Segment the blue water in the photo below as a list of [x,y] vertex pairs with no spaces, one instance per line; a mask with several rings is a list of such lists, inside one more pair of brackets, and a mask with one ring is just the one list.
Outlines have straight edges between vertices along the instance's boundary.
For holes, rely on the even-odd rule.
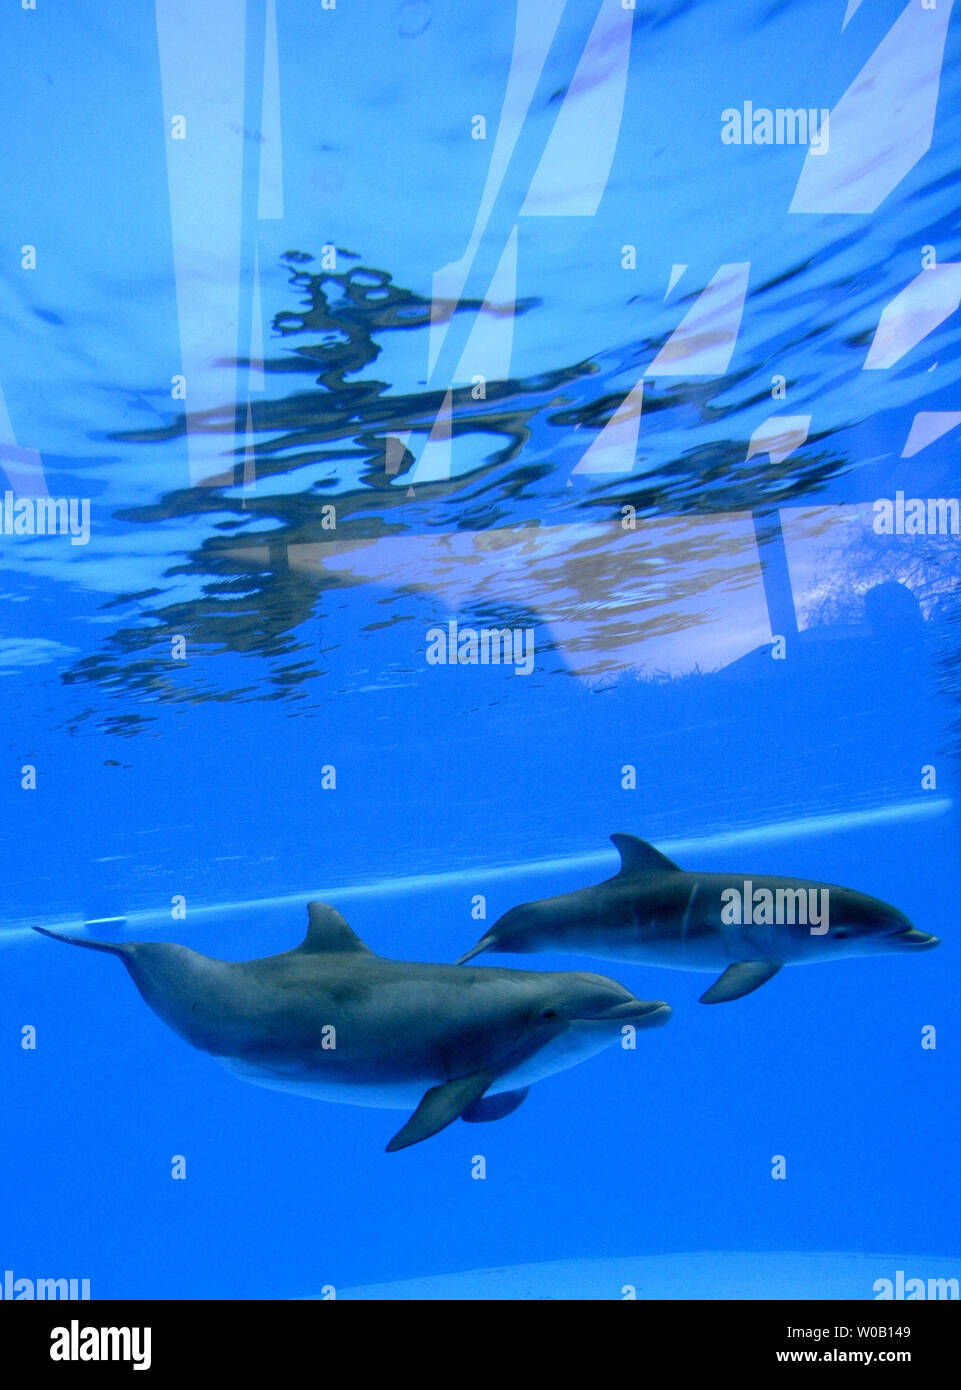
[[[955,312],[961,40],[949,1],[865,0],[798,3],[503,3],[265,0],[47,7],[6,11],[0,463],[15,496],[90,499],[90,539],[1,533],[3,741],[1,1274],[89,1277],[95,1297],[298,1297],[497,1267],[545,1265],[536,1296],[621,1296],[626,1261],[698,1255],[697,1290],[716,1294],[733,1251],[764,1255],[760,1297],[796,1293],[797,1255],[818,1253],[826,1296],[865,1297],[908,1256],[919,1276],[961,1272],[953,1031],[958,995],[959,537],[875,533],[876,500],[959,496],[960,314]],[[484,895],[488,925],[513,904],[586,885],[616,871],[616,831],[642,835],[692,870],[821,879],[880,896],[943,942],[936,951],[787,968],[754,995],[711,1009],[696,1002],[710,976],[557,955],[482,960],[542,969],[596,969],[675,1009],[670,1024],[537,1084],[515,1115],[384,1155],[401,1113],[317,1103],[245,1085],[163,1027],[112,958],[60,948],[28,931],[35,924],[118,939],[173,940],[231,960],[282,952],[301,940],[310,897],[331,900],[376,952],[405,959],[451,962],[482,934],[471,903]],[[534,668],[428,664],[428,630],[451,623],[533,631]],[[722,142],[722,111],[830,109],[829,149]],[[883,358],[882,314],[924,270],[927,321],[914,304]],[[809,421],[785,456],[748,444],[771,416]],[[723,283],[696,341],[666,343],[719,277]],[[866,67],[873,76],[852,123],[838,107]],[[584,1263],[618,1260],[607,1295]],[[642,409],[609,422],[632,392]]]

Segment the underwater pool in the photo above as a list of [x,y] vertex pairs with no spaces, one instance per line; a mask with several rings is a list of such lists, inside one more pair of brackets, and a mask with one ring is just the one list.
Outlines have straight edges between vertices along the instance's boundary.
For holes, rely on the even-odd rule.
[[[34,1297],[38,1280],[87,1279],[93,1299],[602,1299],[957,1298],[961,1267],[956,1060],[961,719],[961,241],[957,227],[961,43],[951,0],[637,0],[519,0],[484,6],[441,0],[169,0],[112,8],[78,0],[68,8],[7,6],[0,398],[0,675],[5,693],[3,812],[0,1281],[4,1297]],[[34,928],[107,948],[72,951]]]

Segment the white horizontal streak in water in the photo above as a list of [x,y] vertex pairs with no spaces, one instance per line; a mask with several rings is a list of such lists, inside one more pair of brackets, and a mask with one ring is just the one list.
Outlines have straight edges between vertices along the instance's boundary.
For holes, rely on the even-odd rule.
[[[580,854],[497,866],[470,865],[446,872],[412,875],[363,883],[320,887],[313,891],[190,907],[190,920],[246,911],[259,911],[286,906],[302,906],[315,899],[343,901],[392,894],[415,893],[458,884],[522,878],[577,869],[616,867],[616,851],[608,849]],[[952,799],[941,797],[855,812],[841,812],[716,833],[712,835],[659,841],[657,847],[668,856],[696,855],[700,851],[764,844],[902,821],[928,819],[948,812],[953,806]],[[113,919],[129,933],[170,919],[168,907],[133,912],[124,918]],[[0,946],[33,935],[29,927],[0,927]],[[41,924],[52,929],[94,927],[79,919],[43,920]],[[104,927],[107,918],[95,924]]]
[[939,1279],[957,1279],[961,1262],[957,1257],[849,1252],[732,1252],[725,1251],[595,1259],[572,1259],[475,1270],[337,1290],[338,1300],[393,1301],[453,1300],[462,1301],[513,1300],[599,1300],[622,1301],[630,1288],[637,1300],[875,1300],[880,1278],[896,1286],[899,1270],[902,1279],[921,1278],[928,1299],[949,1297],[928,1282]]

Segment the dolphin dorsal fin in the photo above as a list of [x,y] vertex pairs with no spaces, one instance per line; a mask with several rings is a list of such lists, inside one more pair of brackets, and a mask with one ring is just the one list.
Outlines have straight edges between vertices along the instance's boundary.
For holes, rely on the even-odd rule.
[[628,834],[615,834],[610,837],[621,857],[621,868],[620,873],[653,875],[680,872],[679,866],[664,855],[652,845],[635,836]]
[[363,941],[354,932],[340,913],[330,905],[320,901],[313,901],[308,904],[308,931],[298,950],[311,953],[328,952],[336,953],[359,952],[373,954]]

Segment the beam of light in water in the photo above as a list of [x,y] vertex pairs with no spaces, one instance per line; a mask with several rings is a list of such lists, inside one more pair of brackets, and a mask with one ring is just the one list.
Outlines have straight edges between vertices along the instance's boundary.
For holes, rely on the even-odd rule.
[[521,208],[521,216],[594,216],[608,181],[621,128],[626,92],[633,20],[633,13],[615,0],[604,0],[586,47],[569,86],[549,140]]
[[[514,43],[506,89],[486,180],[468,246],[462,258],[443,267],[433,276],[432,299],[437,306],[460,299],[525,121],[567,0],[519,0],[516,15]],[[432,313],[428,353],[428,378],[432,377],[451,319],[444,313]]]
[[727,371],[738,338],[750,272],[749,261],[722,265],[645,371],[644,376],[723,376]]
[[405,487],[451,478],[451,439],[452,393],[449,389],[445,395],[444,400],[414,468],[398,481]]
[[945,262],[922,271],[886,305],[882,313],[864,365],[865,370],[890,368],[928,336],[956,311],[961,303],[961,262]]
[[773,464],[780,463],[807,441],[812,416],[808,415],[775,415],[769,417],[755,429],[750,440],[747,455],[748,460],[758,453],[767,453]]
[[[245,7],[226,0],[205,6],[185,6],[178,0],[157,0],[156,20],[163,109],[172,248],[181,354],[181,371],[189,393],[189,416],[199,416],[236,397],[236,369],[230,365],[238,344],[244,139]],[[187,453],[192,486],[225,474],[224,438],[192,428],[188,418]]]
[[279,64],[276,11],[276,0],[267,0],[263,77],[261,128],[261,148],[258,197],[258,218],[265,220],[276,220],[283,217],[283,170]]
[[842,31],[846,28],[851,19],[860,7],[862,0],[848,0],[846,11],[842,23]]
[[572,473],[582,473],[615,474],[632,472],[635,466],[643,401],[644,382],[642,377],[633,388],[605,426],[592,442]]
[[[829,144],[820,151],[808,150],[790,208],[791,213],[871,214],[902,181],[931,147],[939,93],[945,41],[953,0],[925,7],[917,0],[904,10],[830,113]],[[845,24],[853,12],[849,6]]]
[[913,456],[961,423],[961,411],[925,411],[915,414],[907,440],[901,452],[901,458],[907,458]]
[[[462,884],[520,879],[580,869],[616,870],[620,859],[615,849],[608,849],[504,865],[467,865],[451,871],[413,875],[358,884],[320,887],[314,890],[256,899],[189,907],[191,920],[250,911],[260,912],[288,906],[292,909],[318,899],[340,903],[357,899],[422,892]],[[671,858],[693,858],[699,853],[744,846],[750,847],[900,822],[933,818],[952,810],[953,800],[942,797],[861,811],[836,813],[719,832],[713,834],[655,841],[659,849]],[[90,931],[91,926],[102,928],[108,921],[118,927],[123,922],[125,936],[170,921],[169,908],[133,912],[125,918],[101,919],[95,924],[73,919],[43,920],[40,924],[55,930]],[[0,928],[0,946],[36,937],[29,927]]]
[[509,377],[513,338],[517,279],[517,228],[515,224],[509,236],[453,377],[452,385],[472,386],[477,375],[483,376],[485,382],[504,381]]
[[17,443],[1,387],[0,390],[0,468],[11,488],[20,496],[49,497],[41,455],[37,450],[20,447]]
[[682,264],[676,263],[672,265],[668,285],[664,296],[665,302],[672,291],[687,268],[687,264]]

